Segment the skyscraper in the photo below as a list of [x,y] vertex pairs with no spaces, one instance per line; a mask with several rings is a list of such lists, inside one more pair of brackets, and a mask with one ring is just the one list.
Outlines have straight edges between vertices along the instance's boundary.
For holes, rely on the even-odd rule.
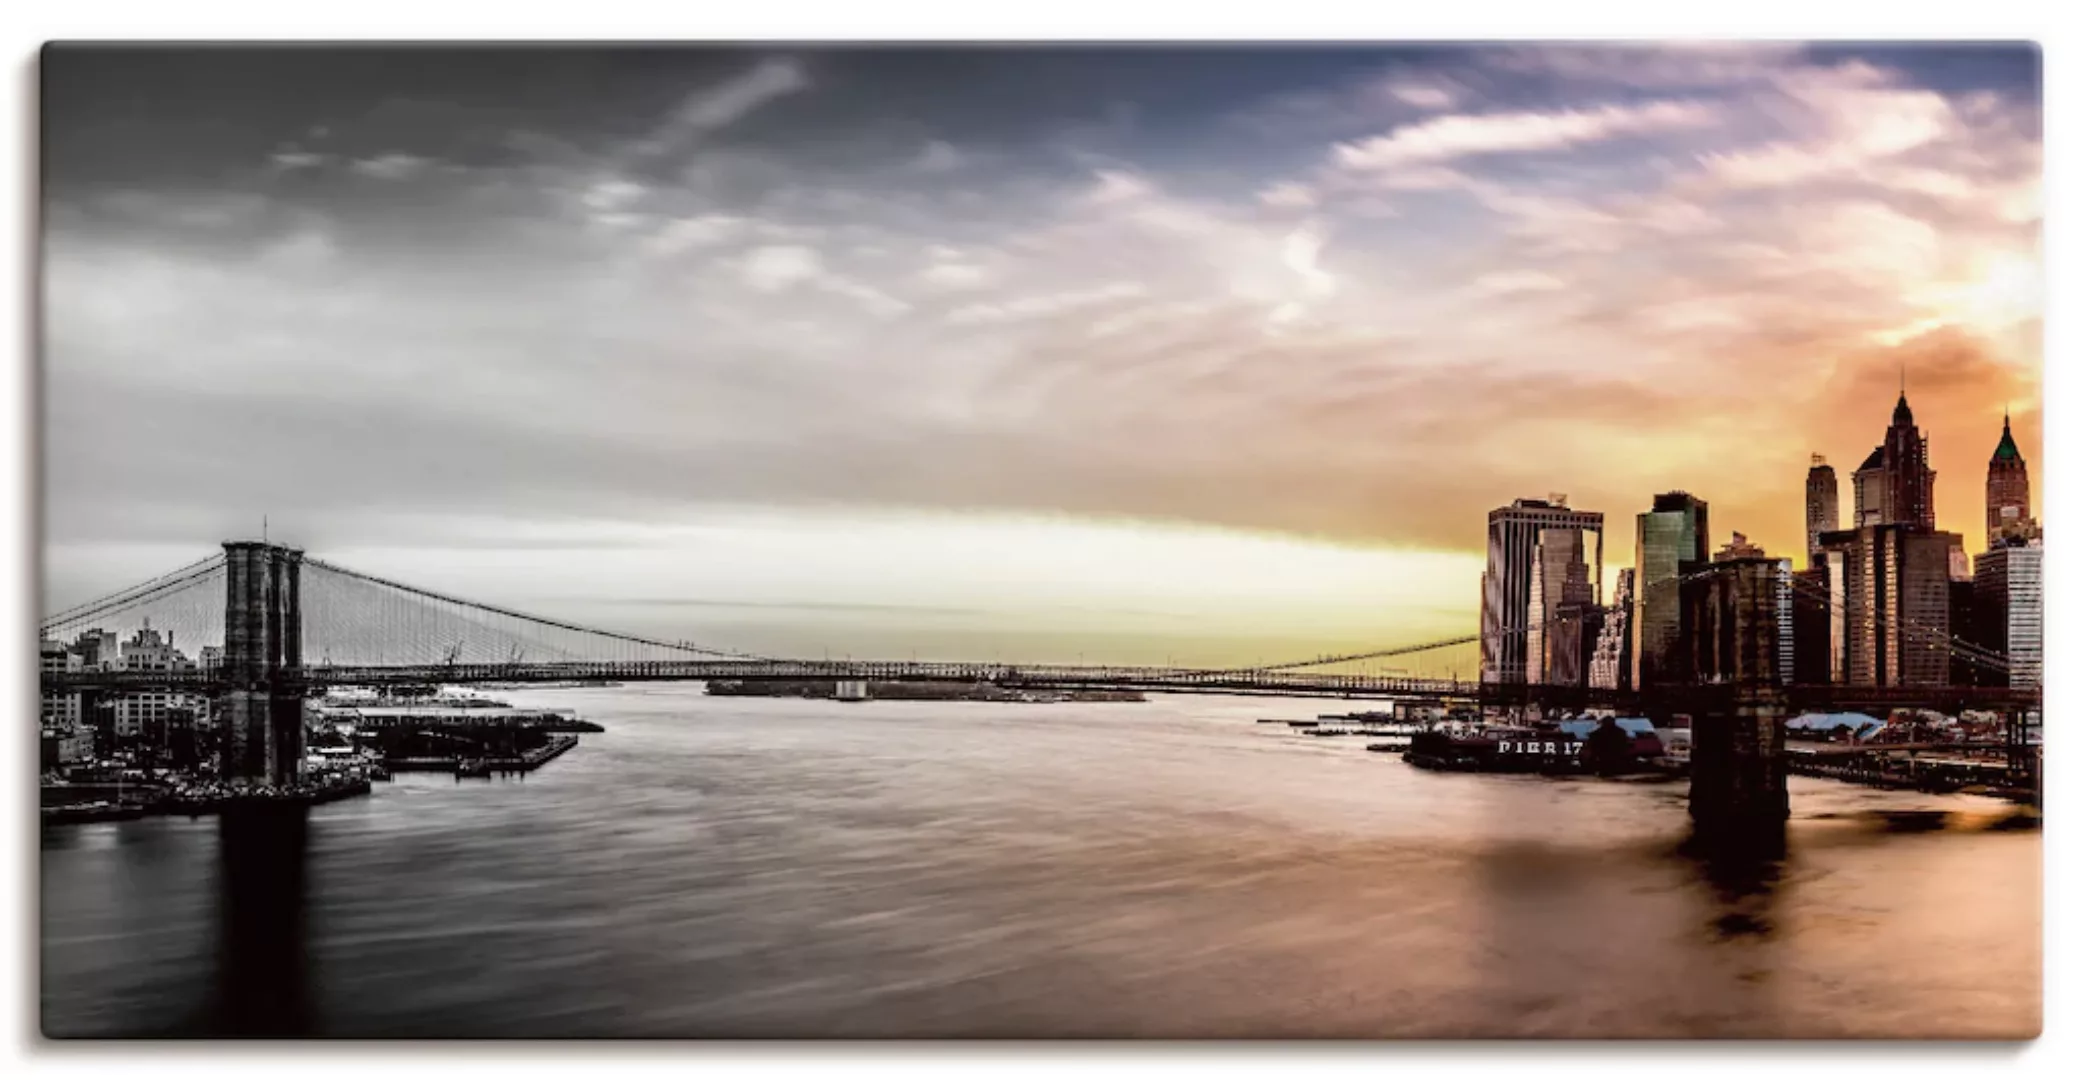
[[1583,675],[1580,641],[1585,619],[1596,598],[1585,559],[1584,530],[1577,528],[1549,528],[1540,530],[1533,561],[1527,616],[1526,682],[1556,685],[1581,685]]
[[1655,496],[1651,510],[1637,515],[1632,686],[1637,689],[1685,677],[1678,582],[1682,563],[1708,561],[1708,503],[1680,490]]
[[[1593,564],[1583,569],[1582,580],[1592,583],[1592,602],[1596,603],[1596,584],[1602,573],[1603,547],[1603,513],[1570,509],[1563,495],[1544,500],[1520,499],[1489,514],[1487,566],[1483,578],[1481,657],[1481,677],[1484,682],[1522,682],[1527,678],[1529,649],[1529,614],[1534,596],[1535,566],[1545,532],[1575,533],[1579,564],[1588,548]],[[1551,553],[1566,551],[1570,541],[1558,536],[1550,546]],[[1575,573],[1564,568],[1559,574],[1565,582]]]
[[1999,545],[1999,538],[2008,530],[2029,531],[2031,524],[2028,469],[2013,439],[2007,410],[2002,433],[1989,464],[1986,486],[1988,545],[1992,550]]
[[1806,482],[1806,518],[1808,567],[1820,566],[1821,555],[1820,534],[1840,529],[1838,489],[1835,471],[1820,454],[1813,454]]
[[1887,524],[1908,524],[1928,530],[1936,527],[1933,493],[1936,473],[1928,467],[1927,441],[1920,435],[1904,393],[1899,398],[1883,441],[1853,475],[1855,504],[1853,528]]
[[1908,523],[1890,523],[1828,533],[1821,537],[1831,575],[1833,644],[1842,646],[1841,682],[1859,685],[1904,686],[1942,686],[1950,680],[1952,554],[1962,542],[1958,534],[1937,532]]
[[[2007,538],[1975,558],[1975,620],[1979,645],[2002,655],[2008,663],[2008,685],[2017,689],[2042,685],[2044,597],[2042,579],[2043,548],[2037,540]],[[1994,674],[1985,672],[1983,677],[1994,679]]]
[[1634,570],[1630,567],[1619,569],[1611,605],[1607,608],[1588,664],[1587,682],[1592,688],[1625,690],[1632,686],[1632,631]]
[[1849,528],[1817,535],[1821,566],[1827,567],[1832,610],[1828,613],[1833,681],[1862,685],[1940,686],[1953,680],[1956,626],[1956,582],[1966,581],[1971,572],[1960,535],[1936,531],[1933,495],[1936,473],[1928,467],[1928,444],[1916,425],[1905,394],[1900,395],[1882,442],[1854,474],[1855,517]]

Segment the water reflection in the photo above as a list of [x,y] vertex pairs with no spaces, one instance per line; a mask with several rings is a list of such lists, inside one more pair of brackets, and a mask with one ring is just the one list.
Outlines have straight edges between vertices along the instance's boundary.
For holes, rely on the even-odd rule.
[[1769,937],[1773,931],[1772,906],[1788,853],[1787,830],[1784,824],[1771,821],[1740,830],[1696,827],[1679,849],[1679,854],[1696,865],[1700,881],[1711,891],[1718,911],[1711,924],[1724,937],[1750,936]]
[[248,1037],[282,1037],[308,1034],[312,1028],[307,962],[311,947],[306,937],[308,810],[293,806],[256,806],[227,811],[219,816],[220,854],[215,1004],[202,1034]]

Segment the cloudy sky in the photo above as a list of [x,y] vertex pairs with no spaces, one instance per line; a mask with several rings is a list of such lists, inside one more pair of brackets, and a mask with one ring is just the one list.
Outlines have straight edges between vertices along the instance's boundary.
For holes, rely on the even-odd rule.
[[1633,518],[1655,492],[1681,486],[1711,501],[1715,525],[1795,553],[1810,452],[1849,472],[1878,441],[1903,378],[1938,468],[1939,521],[1978,548],[1983,471],[2006,408],[2040,482],[2040,107],[2038,53],[2022,47],[1401,48],[52,51],[43,58],[47,607],[106,591],[260,530],[374,573],[600,623],[754,649],[894,654],[1225,658],[1472,632],[1487,509],[1553,491],[1608,515],[1608,570],[1631,561]]

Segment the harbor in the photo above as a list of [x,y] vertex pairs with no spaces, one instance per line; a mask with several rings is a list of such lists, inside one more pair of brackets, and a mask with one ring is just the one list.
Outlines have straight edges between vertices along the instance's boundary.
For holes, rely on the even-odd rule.
[[542,745],[508,755],[498,756],[461,756],[454,754],[419,757],[401,757],[385,758],[383,763],[388,770],[396,772],[450,772],[461,778],[483,778],[495,775],[522,774],[534,771],[577,746],[579,738],[569,735],[553,735]]
[[216,766],[221,749],[210,726],[198,724],[177,742],[165,731],[160,740],[110,738],[107,755],[46,769],[40,787],[41,822],[53,826],[133,820],[154,815],[201,816],[244,805],[311,806],[367,795],[397,772],[440,772],[462,779],[529,774],[578,747],[581,735],[605,730],[568,709],[518,709],[491,697],[434,687],[411,687],[384,693],[343,689],[305,704],[302,756],[295,776],[271,783],[226,778]]
[[311,806],[369,794],[372,789],[368,777],[337,774],[306,782],[281,786],[244,786],[205,780],[171,779],[162,781],[124,785],[44,783],[40,818],[44,825],[65,825],[132,820],[156,814],[195,816],[219,813],[229,807],[244,805]]
[[[1286,728],[1286,734],[1320,738],[1365,736],[1365,752],[1396,755],[1404,764],[1427,771],[1597,777],[1636,780],[1680,780],[1691,775],[1692,730],[1686,717],[1662,728],[1641,717],[1583,716],[1543,721],[1482,720],[1469,711],[1405,722],[1392,711],[1321,715],[1314,718],[1261,717],[1255,723]],[[1998,719],[1970,712],[1955,718],[1920,709],[1894,711],[1884,718],[1855,713],[1811,713],[1786,721],[1784,755],[1789,773],[1885,790],[1989,796],[2037,806],[2040,747],[2037,723],[2011,732]]]

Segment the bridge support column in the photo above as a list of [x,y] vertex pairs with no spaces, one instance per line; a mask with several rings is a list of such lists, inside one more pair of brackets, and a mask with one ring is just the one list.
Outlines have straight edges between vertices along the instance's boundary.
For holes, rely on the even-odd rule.
[[2008,781],[2014,786],[2030,790],[2037,795],[2039,791],[2038,756],[2030,742],[2029,713],[2021,707],[2012,706],[2005,709],[2006,733],[2006,769]]
[[1697,826],[1709,831],[1779,829],[1791,815],[1787,787],[1788,765],[1785,749],[1786,700],[1776,687],[1748,687],[1720,696],[1692,714],[1690,813]]
[[251,541],[225,543],[227,569],[224,672],[226,687],[218,703],[224,740],[223,773],[228,778],[275,784],[291,783],[300,776],[304,751],[304,707],[302,681],[300,575],[302,552],[290,548]]

